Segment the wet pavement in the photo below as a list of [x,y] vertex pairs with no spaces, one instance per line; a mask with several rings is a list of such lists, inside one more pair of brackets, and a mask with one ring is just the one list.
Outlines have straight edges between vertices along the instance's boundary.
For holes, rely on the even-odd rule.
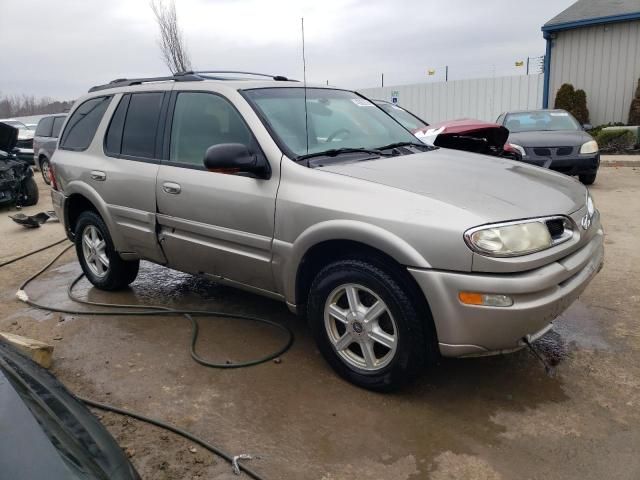
[[[261,456],[250,465],[271,479],[536,479],[640,479],[640,236],[640,168],[603,168],[592,190],[607,233],[605,267],[580,298],[555,323],[554,329],[535,344],[555,368],[555,376],[548,376],[540,362],[527,349],[505,356],[460,360],[444,360],[412,386],[396,394],[377,394],[361,390],[337,378],[317,352],[306,326],[280,303],[144,262],[132,289],[114,294],[98,291],[82,281],[75,292],[92,301],[157,304],[179,308],[210,309],[265,317],[292,327],[297,342],[279,361],[239,370],[212,370],[194,363],[188,354],[190,327],[185,317],[95,317],[49,313],[29,308],[13,298],[20,281],[40,268],[60,247],[0,270],[0,329],[48,341],[55,345],[53,372],[74,392],[163,419],[190,430],[235,454],[248,453]],[[174,435],[115,415],[100,413],[102,420],[129,454],[144,479],[236,479],[227,464]],[[261,356],[283,344],[283,333],[270,327],[240,320],[202,318],[198,352],[210,360],[237,362]],[[67,297],[66,288],[80,271],[72,251],[29,288],[29,296],[49,305],[77,308]],[[24,231],[6,218],[7,209],[0,212],[0,261],[62,237],[61,226],[47,223],[37,231]],[[45,194],[43,203],[26,213],[48,209]]]

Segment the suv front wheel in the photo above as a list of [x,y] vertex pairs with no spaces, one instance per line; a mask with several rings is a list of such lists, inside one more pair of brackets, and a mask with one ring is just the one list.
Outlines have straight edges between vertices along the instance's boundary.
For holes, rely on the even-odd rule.
[[408,281],[380,264],[354,259],[346,259],[331,264],[321,270],[312,283],[307,308],[307,313],[311,329],[319,349],[325,358],[340,376],[357,385],[371,390],[386,391],[397,389],[415,378],[434,355],[433,348],[435,338],[429,314],[421,305]]
[[139,267],[139,260],[126,261],[121,258],[115,250],[113,243],[103,219],[96,213],[92,211],[84,211],[78,218],[75,231],[75,240],[76,252],[83,271],[89,281],[95,286],[103,290],[118,290],[126,287],[135,280]]

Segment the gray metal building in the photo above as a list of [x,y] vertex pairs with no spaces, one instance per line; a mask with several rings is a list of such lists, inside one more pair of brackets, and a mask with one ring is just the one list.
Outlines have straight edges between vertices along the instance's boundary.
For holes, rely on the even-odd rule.
[[553,107],[557,90],[564,83],[570,83],[577,89],[585,90],[592,124],[597,125],[610,122],[627,122],[630,104],[640,75],[640,0],[579,0],[545,24],[542,30],[547,43],[543,92],[543,107]]

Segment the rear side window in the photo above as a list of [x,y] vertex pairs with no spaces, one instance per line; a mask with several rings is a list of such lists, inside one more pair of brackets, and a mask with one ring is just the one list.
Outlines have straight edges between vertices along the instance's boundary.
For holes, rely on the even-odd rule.
[[[152,93],[143,93],[131,94],[130,97],[122,134],[121,143],[121,155],[143,158],[155,158],[155,153],[156,133],[164,96],[164,92],[154,92]],[[114,129],[117,125],[116,118],[114,118]],[[117,113],[124,115],[122,111]],[[118,145],[115,143],[114,148]]]
[[94,136],[98,126],[107,108],[112,97],[110,96],[92,98],[84,102],[74,111],[66,125],[61,137],[60,148],[63,149],[79,151],[86,150],[90,144]]
[[36,129],[35,135],[43,137],[50,137],[52,132],[52,128],[54,120],[54,117],[43,117],[39,122]]
[[56,138],[58,138],[63,124],[65,119],[65,117],[55,117],[53,121],[53,125],[51,135],[51,137]]
[[104,147],[106,155],[115,156],[119,156],[121,152],[123,131],[125,119],[130,99],[130,95],[126,94],[122,98],[113,115],[106,133]]

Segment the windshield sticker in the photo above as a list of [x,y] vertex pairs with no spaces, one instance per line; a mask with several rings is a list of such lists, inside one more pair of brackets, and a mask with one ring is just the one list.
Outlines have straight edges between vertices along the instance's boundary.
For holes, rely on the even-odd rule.
[[360,98],[354,98],[350,100],[355,104],[361,107],[368,106],[374,106],[374,104],[364,99]]
[[550,112],[550,114],[551,116],[564,117],[568,116],[568,113],[564,112]]

